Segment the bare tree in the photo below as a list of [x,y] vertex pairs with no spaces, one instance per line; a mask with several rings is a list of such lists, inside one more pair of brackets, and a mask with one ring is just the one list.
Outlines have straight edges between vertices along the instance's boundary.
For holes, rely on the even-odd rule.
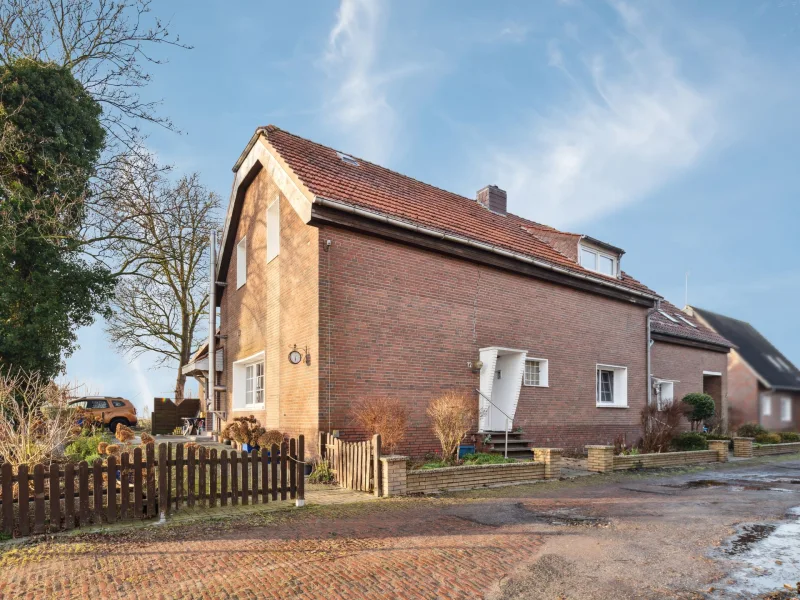
[[21,57],[31,58],[68,67],[87,90],[104,107],[103,120],[109,136],[134,149],[140,136],[138,125],[142,121],[173,129],[174,125],[170,119],[157,113],[158,100],[144,100],[138,92],[149,83],[151,76],[146,66],[161,63],[150,51],[154,46],[168,45],[189,48],[169,32],[169,23],[151,15],[151,0],[4,0],[0,5],[0,62],[7,63]]
[[153,352],[159,356],[159,364],[177,364],[175,399],[182,400],[185,378],[180,369],[188,363],[198,332],[198,326],[203,329],[208,306],[207,274],[209,269],[207,247],[209,231],[219,226],[214,216],[221,203],[219,197],[199,184],[197,175],[185,176],[173,185],[162,172],[145,169],[142,179],[132,175],[127,184],[130,194],[125,196],[126,202],[116,206],[118,221],[125,223],[125,231],[110,249],[110,256],[117,256],[119,262],[127,262],[130,275],[120,280],[107,330],[112,340],[120,350],[135,357],[145,352]]

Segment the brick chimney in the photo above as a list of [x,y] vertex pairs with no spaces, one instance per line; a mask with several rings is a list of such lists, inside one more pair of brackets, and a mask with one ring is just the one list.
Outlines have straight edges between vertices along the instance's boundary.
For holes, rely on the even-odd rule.
[[507,213],[507,192],[494,185],[489,185],[478,191],[476,197],[479,204],[495,213],[503,215]]

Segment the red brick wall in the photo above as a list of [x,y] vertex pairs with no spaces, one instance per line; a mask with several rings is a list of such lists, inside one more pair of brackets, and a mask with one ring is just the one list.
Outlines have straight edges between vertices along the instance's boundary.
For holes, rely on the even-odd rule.
[[745,423],[760,423],[760,411],[758,402],[759,388],[758,380],[749,367],[742,361],[740,355],[733,349],[728,356],[728,390],[729,412],[729,428],[734,432],[741,425]]
[[[220,313],[220,332],[228,338],[221,343],[225,350],[224,374],[221,382],[228,390],[220,395],[222,410],[227,411],[229,420],[236,416],[254,414],[262,424],[291,434],[304,433],[312,440],[318,428],[317,418],[318,370],[318,229],[303,223],[289,203],[280,192],[263,169],[253,181],[245,193],[241,217],[234,238],[234,246],[227,274],[223,278],[228,284],[221,298]],[[234,411],[232,406],[233,382],[233,362],[265,351],[265,410]],[[266,258],[266,209],[277,197],[280,203],[280,254],[268,264]],[[247,281],[241,289],[236,287],[237,256],[235,245],[247,235]],[[291,365],[287,357],[293,345],[310,354],[310,364]]]
[[[674,399],[679,400],[689,393],[704,393],[704,371],[721,373],[721,389],[716,400],[717,415],[726,415],[727,410],[728,384],[727,367],[728,354],[716,352],[656,340],[651,350],[651,368],[653,377],[668,380],[674,381]],[[718,395],[709,390],[712,396]]]
[[[403,451],[417,456],[438,449],[425,413],[428,401],[438,393],[455,387],[470,391],[479,386],[478,376],[470,371],[466,362],[477,359],[481,347],[500,346],[527,350],[531,356],[549,359],[549,388],[522,388],[515,422],[536,445],[582,449],[583,444],[609,442],[623,432],[632,441],[640,435],[639,412],[646,400],[646,308],[464,261],[344,229],[324,225],[320,231],[320,248],[328,238],[333,242],[329,252],[320,251],[321,337],[320,425],[326,427],[330,413],[331,429],[340,429],[345,436],[357,435],[349,411],[350,402],[362,396],[389,394],[405,399],[411,409],[411,429]],[[597,363],[628,366],[628,409],[595,407],[595,372]]]
[[[800,409],[800,393],[794,393],[778,391],[773,391],[763,392],[762,390],[761,395],[771,398],[771,415],[767,416],[761,414],[761,425],[771,431],[800,431],[800,415],[798,412]],[[789,422],[781,420],[781,406],[783,398],[789,398],[792,404],[791,419]],[[760,399],[759,401],[759,411],[760,409]]]

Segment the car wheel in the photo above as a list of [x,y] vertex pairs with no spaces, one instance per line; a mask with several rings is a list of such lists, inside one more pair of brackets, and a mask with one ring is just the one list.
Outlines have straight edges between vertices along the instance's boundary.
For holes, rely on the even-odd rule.
[[123,418],[116,418],[111,420],[109,424],[109,428],[112,434],[116,434],[117,425],[121,424],[126,426],[130,426],[128,420]]

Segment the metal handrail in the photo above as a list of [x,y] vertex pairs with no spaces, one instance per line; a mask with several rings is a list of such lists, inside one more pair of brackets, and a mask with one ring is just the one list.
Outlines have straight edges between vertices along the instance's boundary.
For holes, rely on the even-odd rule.
[[496,405],[483,393],[479,389],[475,388],[475,391],[488,402],[493,406],[506,417],[505,438],[505,442],[504,457],[508,459],[508,433],[509,427],[513,419],[508,415],[501,409]]

